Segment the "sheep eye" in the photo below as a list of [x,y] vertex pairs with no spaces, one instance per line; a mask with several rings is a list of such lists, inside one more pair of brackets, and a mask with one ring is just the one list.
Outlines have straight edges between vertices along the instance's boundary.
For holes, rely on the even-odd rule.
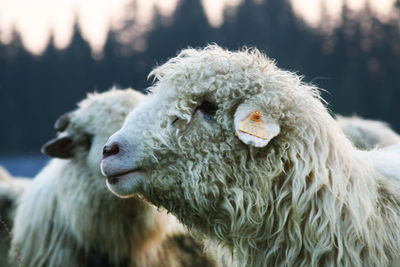
[[179,117],[177,117],[171,122],[171,126],[172,125],[179,120]]
[[198,111],[199,109],[201,113],[202,112],[204,119],[209,120],[214,120],[215,115],[218,108],[218,106],[214,103],[211,102],[207,100],[204,100],[197,108]]

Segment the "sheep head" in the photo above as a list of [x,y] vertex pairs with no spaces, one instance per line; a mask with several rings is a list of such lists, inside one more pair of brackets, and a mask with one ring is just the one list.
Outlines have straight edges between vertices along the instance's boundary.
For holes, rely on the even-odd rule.
[[[255,50],[230,52],[215,46],[210,46],[202,50],[188,49],[154,70],[151,74],[158,80],[150,90],[149,98],[129,114],[121,130],[112,135],[106,144],[102,165],[102,173],[108,177],[107,183],[110,190],[121,197],[129,197],[139,192],[156,205],[165,207],[186,224],[224,238],[250,229],[235,229],[233,223],[241,220],[257,224],[258,218],[267,217],[272,209],[270,205],[280,199],[275,199],[283,184],[291,183],[289,167],[299,168],[309,160],[308,153],[328,144],[318,143],[320,137],[337,131],[337,127],[320,100],[319,93],[315,87],[304,84],[296,74],[279,69],[274,62]],[[300,184],[307,184],[306,177],[312,170],[302,170],[304,177]],[[253,130],[250,121],[256,122]]]
[[47,155],[54,158],[68,159],[81,162],[92,165],[91,170],[98,170],[101,158],[100,154],[102,147],[108,136],[121,127],[124,119],[128,113],[137,103],[141,99],[143,95],[132,90],[114,90],[116,89],[100,94],[95,93],[87,95],[89,96],[79,103],[77,109],[61,116],[55,123],[54,128],[58,133],[58,136],[45,144],[42,148],[42,152]]

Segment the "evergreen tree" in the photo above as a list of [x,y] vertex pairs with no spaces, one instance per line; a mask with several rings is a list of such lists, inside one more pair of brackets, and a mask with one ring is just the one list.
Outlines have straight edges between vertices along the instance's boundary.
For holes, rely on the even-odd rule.
[[[367,117],[386,120],[400,131],[400,121],[397,117],[397,108],[400,97],[400,45],[399,11],[397,16],[385,21],[380,20],[368,5],[361,11],[356,12],[349,9],[345,2],[342,9],[341,23],[331,32],[325,32],[327,23],[322,23],[319,29],[311,29],[294,13],[289,0],[267,0],[261,1],[245,0],[234,10],[226,10],[222,26],[216,29],[210,26],[200,0],[180,0],[172,17],[163,17],[157,9],[152,28],[140,36],[136,34],[132,44],[143,41],[146,45],[144,50],[133,49],[131,44],[120,44],[118,37],[122,34],[139,28],[135,17],[127,21],[125,27],[118,31],[111,31],[104,46],[103,57],[97,60],[93,59],[89,45],[82,36],[79,27],[75,25],[71,44],[64,50],[56,50],[52,37],[42,56],[35,56],[26,51],[18,33],[14,33],[13,41],[6,45],[0,43],[0,115],[0,125],[4,126],[0,134],[0,153],[38,152],[41,145],[55,134],[52,128],[54,121],[60,114],[75,108],[75,103],[86,96],[86,92],[107,90],[113,85],[123,87],[131,87],[141,90],[151,83],[145,79],[154,66],[176,55],[177,51],[187,47],[201,47],[213,41],[226,48],[237,49],[243,46],[255,46],[277,61],[278,65],[283,68],[296,71],[310,81],[324,88],[323,97],[328,100],[330,109],[337,113],[348,115],[354,113]],[[132,0],[133,11],[138,12],[135,8],[136,0]]]

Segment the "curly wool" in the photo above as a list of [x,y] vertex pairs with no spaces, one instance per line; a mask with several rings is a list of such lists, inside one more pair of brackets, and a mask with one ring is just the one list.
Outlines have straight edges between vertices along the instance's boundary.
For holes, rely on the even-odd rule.
[[[115,135],[126,139],[134,150],[135,162],[139,162],[145,179],[136,189],[155,205],[162,206],[174,214],[192,230],[206,236],[224,252],[221,257],[227,260],[232,257],[237,266],[389,266],[400,253],[400,197],[393,189],[392,184],[399,181],[400,158],[395,154],[368,152],[355,150],[323,104],[317,88],[302,82],[298,75],[277,68],[274,62],[255,49],[230,52],[212,44],[204,49],[187,49],[157,68],[151,73],[157,81],[151,89],[151,96],[128,116],[122,129]],[[261,148],[243,143],[235,134],[235,111],[243,105],[259,110],[265,120],[276,122],[280,127],[280,133]],[[205,99],[219,105],[213,121],[207,120],[198,108]],[[392,167],[387,170],[393,177],[388,180],[380,170],[383,162]]]
[[[99,168],[102,146],[109,136],[121,126],[128,112],[145,97],[141,94],[132,90],[113,90],[100,94],[89,94],[88,98],[79,103],[79,108],[69,114],[70,122],[61,136],[69,134],[77,145],[72,158],[67,160],[53,159],[35,178],[31,188],[24,195],[18,208],[13,231],[14,236],[13,243],[18,249],[18,255],[10,250],[10,257],[17,267],[17,256],[21,259],[23,266],[53,266],[87,266],[101,260],[101,266],[160,266],[164,264],[172,266],[181,266],[184,262],[179,256],[188,254],[179,250],[173,239],[176,233],[181,240],[185,233],[174,217],[138,198],[120,199],[110,193],[107,189]],[[92,136],[91,145],[87,143],[88,136]]]

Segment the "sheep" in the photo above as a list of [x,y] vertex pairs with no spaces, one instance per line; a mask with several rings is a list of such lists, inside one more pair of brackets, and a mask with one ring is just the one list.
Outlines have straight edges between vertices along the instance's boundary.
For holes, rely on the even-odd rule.
[[104,148],[104,156],[101,164],[102,172],[107,178],[107,185],[112,192],[121,197],[129,197],[138,193],[157,206],[165,207],[192,231],[196,231],[220,249],[221,259],[230,260],[237,266],[386,266],[400,264],[400,195],[392,186],[400,181],[400,156],[382,151],[360,151],[354,148],[327,110],[317,88],[303,82],[297,74],[277,68],[274,62],[256,49],[245,49],[234,52],[225,50],[215,44],[202,49],[186,49],[151,72],[157,81],[149,90],[149,97],[128,115],[122,128],[111,136]]
[[381,148],[386,147],[397,144],[400,144],[400,136],[390,128],[388,124],[382,121],[362,119],[362,118],[355,116],[349,117],[345,117],[338,115],[336,118],[339,125],[345,134],[350,140],[358,149],[365,150],[369,150],[377,148]]
[[9,174],[7,170],[0,166],[0,266],[7,266],[7,255],[10,247],[11,241],[11,230],[13,225],[16,207],[17,207],[17,203],[23,193],[30,184],[31,183],[31,179],[21,177],[17,178],[12,177],[10,173]]
[[0,167],[0,181],[7,181],[11,180],[11,176],[9,172],[1,166]]
[[100,172],[101,149],[110,134],[120,128],[125,117],[129,111],[144,99],[144,94],[131,90],[113,90],[100,94],[89,94],[87,98],[78,104],[78,109],[63,116],[56,122],[55,128],[59,133],[57,137],[44,145],[43,152],[53,158],[45,168],[35,177],[32,185],[22,198],[17,211],[13,233],[13,244],[17,249],[17,253],[10,251],[9,256],[11,263],[15,265],[19,261],[25,266],[50,266],[54,267],[65,266],[211,266],[212,262],[203,253],[200,243],[191,238],[174,217],[162,210],[158,211],[155,207],[137,197],[129,199],[121,199],[108,192],[104,178]]
[[7,227],[11,227],[13,223],[14,214],[17,203],[19,199],[25,191],[30,185],[32,181],[32,179],[25,177],[13,177],[7,170],[0,166],[0,220],[6,223]]

